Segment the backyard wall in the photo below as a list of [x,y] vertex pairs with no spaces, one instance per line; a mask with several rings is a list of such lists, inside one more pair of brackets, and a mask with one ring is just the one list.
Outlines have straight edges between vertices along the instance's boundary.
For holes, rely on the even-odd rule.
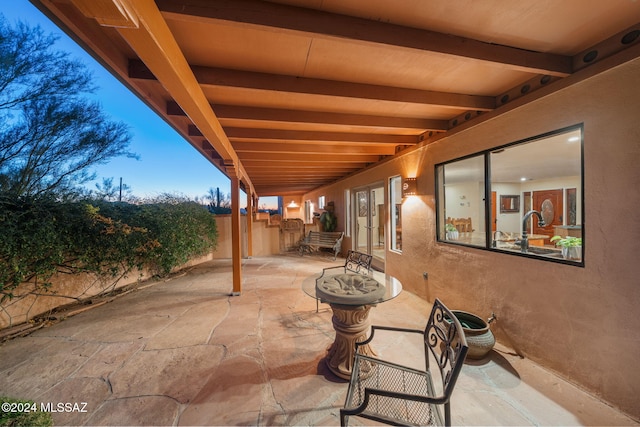
[[[146,271],[135,270],[118,280],[114,278],[106,279],[99,279],[91,274],[56,274],[50,279],[51,287],[45,291],[40,291],[36,293],[31,293],[34,285],[28,282],[21,284],[14,292],[15,297],[0,304],[0,330],[27,322],[37,317],[42,316],[59,307],[87,300],[104,292],[109,292],[153,277]],[[195,259],[175,269],[175,271],[213,259],[212,254]]]
[[[121,288],[141,281],[150,279],[151,275],[145,271],[136,271],[118,280],[99,280],[95,276],[87,274],[72,275],[64,274],[58,274],[51,279],[52,285],[49,290],[35,294],[29,294],[34,285],[27,283],[23,284],[14,292],[16,297],[0,305],[0,329],[22,324],[49,312],[54,309],[83,300],[87,300],[103,292]],[[268,226],[268,220],[253,221],[253,256],[266,256],[279,253],[279,226]],[[218,242],[217,249],[209,255],[193,260],[175,270],[178,270],[214,259],[220,259],[231,258],[231,215],[220,215],[216,216],[218,235]],[[241,222],[244,236],[243,245],[243,257],[247,256],[246,233],[246,216],[242,216]]]
[[[252,256],[268,256],[280,253],[279,241],[280,237],[280,227],[275,225],[269,225],[268,219],[261,219],[252,222]],[[216,215],[218,234],[218,243],[216,251],[212,255],[214,259],[228,259],[232,258],[232,236],[231,215]],[[241,215],[242,241],[242,258],[248,257],[247,232],[247,215]]]
[[[499,320],[491,326],[498,340],[518,353],[550,369],[639,420],[640,370],[637,365],[640,352],[640,335],[637,324],[640,311],[640,213],[640,58],[589,78],[570,86],[564,81],[561,89],[522,106],[509,106],[504,115],[492,116],[436,142],[419,148],[345,180],[305,195],[304,199],[315,201],[321,195],[336,202],[336,213],[344,212],[344,192],[368,184],[383,183],[387,189],[389,177],[417,175],[420,197],[405,198],[402,207],[402,253],[386,251],[386,271],[400,279],[405,289],[429,301],[439,298],[451,308],[474,312],[486,318],[494,311]],[[434,167],[441,162],[580,123],[584,123],[585,268],[436,242],[435,186]],[[344,242],[343,250],[352,247],[349,236]],[[344,216],[339,217],[339,224],[344,228]],[[423,272],[428,272],[428,280],[423,279]]]

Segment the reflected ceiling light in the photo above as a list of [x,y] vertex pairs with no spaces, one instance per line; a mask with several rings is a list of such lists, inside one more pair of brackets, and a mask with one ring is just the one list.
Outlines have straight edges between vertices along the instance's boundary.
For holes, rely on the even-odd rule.
[[580,137],[578,136],[573,136],[569,138],[568,137],[568,142],[576,142],[580,140]]
[[402,194],[403,198],[406,197],[414,195],[418,195],[417,190],[417,180],[414,176],[414,178],[403,178],[402,187]]

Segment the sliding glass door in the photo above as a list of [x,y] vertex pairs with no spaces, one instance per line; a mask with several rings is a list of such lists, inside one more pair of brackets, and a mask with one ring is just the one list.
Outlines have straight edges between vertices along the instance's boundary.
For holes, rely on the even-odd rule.
[[380,185],[376,185],[357,189],[353,191],[355,199],[353,205],[354,212],[353,216],[355,224],[354,249],[360,252],[370,254],[374,256],[374,264],[376,268],[383,269],[385,258],[385,240],[386,208],[384,186]]

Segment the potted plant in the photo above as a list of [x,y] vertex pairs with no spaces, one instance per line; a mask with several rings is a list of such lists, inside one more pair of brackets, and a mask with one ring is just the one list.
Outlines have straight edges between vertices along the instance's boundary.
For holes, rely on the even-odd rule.
[[322,213],[319,220],[321,222],[323,231],[331,232],[336,230],[337,222],[337,218],[334,212],[334,203],[330,201],[327,205],[325,212]]
[[446,235],[446,239],[449,240],[457,240],[459,236],[459,232],[453,224],[447,223],[445,226]]
[[555,245],[562,248],[562,254],[564,259],[577,260],[581,259],[582,245],[582,238],[577,237],[569,236],[564,237],[556,235],[551,238],[549,242],[555,243]]

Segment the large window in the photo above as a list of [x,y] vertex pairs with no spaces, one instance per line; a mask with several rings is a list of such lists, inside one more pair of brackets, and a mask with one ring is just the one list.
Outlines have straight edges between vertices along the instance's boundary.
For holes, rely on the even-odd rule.
[[438,226],[438,240],[449,243],[481,247],[491,250],[584,266],[583,223],[582,125],[570,128],[524,140],[436,166]]

